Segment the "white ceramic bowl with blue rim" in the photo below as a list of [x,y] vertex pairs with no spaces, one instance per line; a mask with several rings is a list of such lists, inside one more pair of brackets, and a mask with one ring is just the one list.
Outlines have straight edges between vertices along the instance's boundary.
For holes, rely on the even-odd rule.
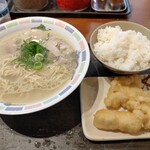
[[0,102],[0,114],[17,115],[21,114],[25,114],[34,112],[39,111],[52,106],[56,104],[64,99],[68,96],[78,87],[85,76],[87,72],[89,66],[90,58],[90,53],[88,44],[85,38],[84,37],[76,28],[69,24],[65,22],[58,19],[47,17],[24,17],[26,18],[22,18],[10,21],[0,25],[0,38],[2,38],[7,35],[11,33],[29,28],[36,27],[41,24],[45,25],[47,29],[48,28],[54,31],[56,31],[60,34],[66,39],[70,42],[77,52],[78,56],[78,65],[71,80],[69,82],[64,88],[60,90],[54,95],[49,97],[49,98],[33,103],[21,105],[12,105],[10,104],[8,105],[4,103]]

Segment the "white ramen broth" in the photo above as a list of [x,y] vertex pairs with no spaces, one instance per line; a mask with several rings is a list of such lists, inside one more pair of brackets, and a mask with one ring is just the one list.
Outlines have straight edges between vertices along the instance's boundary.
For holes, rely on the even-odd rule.
[[[77,55],[75,49],[70,45],[68,41],[58,34],[51,30],[31,29],[26,29],[28,30],[19,31],[6,36],[0,40],[0,48],[1,46],[0,55],[0,102],[15,104],[24,104],[31,103],[47,98],[62,88],[69,82],[73,75],[74,71],[77,66]],[[21,49],[23,44],[27,42],[33,42],[33,41],[43,46],[47,51],[43,54],[46,56],[47,62],[43,65],[42,63],[42,68],[37,70],[30,67],[29,68],[24,65],[20,63],[18,57],[21,56]],[[41,55],[38,53],[39,58],[37,59],[41,59]],[[46,59],[42,57],[42,61]]]

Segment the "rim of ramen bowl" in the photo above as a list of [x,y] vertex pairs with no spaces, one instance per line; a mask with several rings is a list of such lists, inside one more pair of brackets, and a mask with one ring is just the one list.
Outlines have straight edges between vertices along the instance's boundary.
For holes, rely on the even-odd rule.
[[21,105],[15,105],[7,104],[0,102],[0,114],[13,115],[18,115],[27,114],[39,111],[45,109],[54,105],[63,100],[68,96],[78,87],[85,76],[87,72],[89,66],[90,60],[90,52],[88,44],[85,38],[81,33],[80,31],[70,24],[64,21],[54,18],[48,17],[43,17],[35,16],[31,17],[26,17],[13,20],[7,22],[0,25],[0,32],[4,34],[0,38],[1,38],[5,35],[19,30],[17,28],[18,26],[20,30],[37,26],[37,25],[42,24],[46,25],[48,27],[55,28],[55,27],[62,32],[63,32],[64,29],[65,35],[66,37],[67,35],[72,37],[72,39],[78,43],[78,48],[80,49],[76,49],[78,54],[78,65],[72,78],[70,82],[57,93],[52,96],[52,97],[33,103]]
[[112,21],[107,23],[106,23],[99,26],[95,29],[94,30],[91,35],[90,38],[90,46],[91,50],[94,55],[104,66],[113,71],[120,74],[133,74],[140,73],[146,71],[150,69],[150,67],[139,70],[131,70],[131,71],[129,70],[117,69],[113,67],[108,65],[108,64],[104,62],[98,57],[94,51],[94,42],[95,44],[97,40],[96,39],[97,34],[99,29],[102,29],[106,27],[107,26],[111,26],[113,27],[118,25],[119,26],[124,30],[135,30],[136,32],[140,32],[144,35],[150,40],[150,30],[142,25],[129,21]]

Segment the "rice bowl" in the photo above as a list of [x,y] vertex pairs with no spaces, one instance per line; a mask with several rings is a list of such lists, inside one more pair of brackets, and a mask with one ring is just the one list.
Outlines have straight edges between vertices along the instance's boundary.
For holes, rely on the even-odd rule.
[[117,22],[113,22],[107,23],[97,28],[92,34],[90,40],[90,46],[93,52],[97,59],[110,69],[118,73],[125,74],[129,74],[141,72],[149,69],[150,67],[150,30],[142,26],[131,22],[121,21],[115,21]]

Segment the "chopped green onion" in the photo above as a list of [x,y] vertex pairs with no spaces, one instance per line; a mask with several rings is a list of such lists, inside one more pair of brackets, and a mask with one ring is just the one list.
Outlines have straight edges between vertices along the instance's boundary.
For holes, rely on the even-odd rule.
[[34,27],[31,29],[37,29],[45,31],[47,30],[45,26],[42,24],[38,25],[40,26]]
[[43,66],[42,62],[35,62],[33,68],[36,70],[40,70]]
[[42,62],[44,59],[44,58],[43,54],[39,53],[37,53],[34,58],[34,60],[38,62]]
[[40,44],[38,42],[34,41],[27,41],[29,40],[25,41],[24,42],[21,46],[20,51],[21,49],[21,53],[20,56],[17,57],[14,61],[18,63],[20,65],[22,65],[26,67],[27,68],[33,69],[37,70],[42,69],[44,64],[51,63],[52,61],[48,59],[48,50]]

